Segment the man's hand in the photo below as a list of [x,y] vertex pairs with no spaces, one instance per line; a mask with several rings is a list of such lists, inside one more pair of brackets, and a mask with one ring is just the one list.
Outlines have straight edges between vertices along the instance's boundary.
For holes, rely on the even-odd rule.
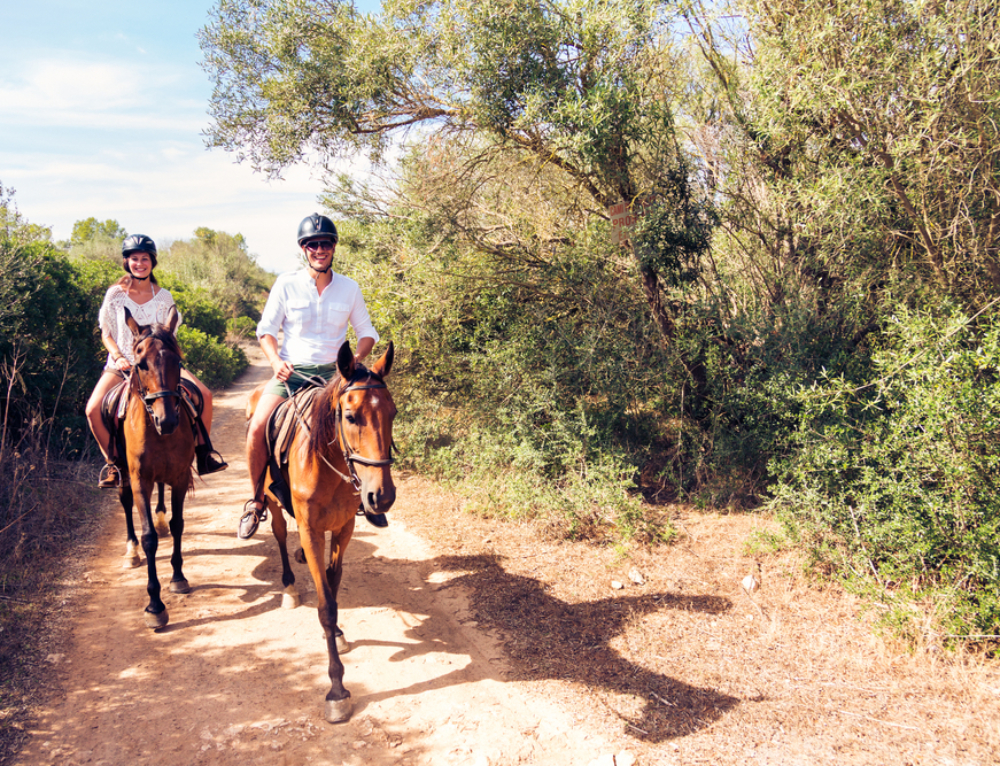
[[276,378],[280,381],[288,381],[290,378],[294,369],[292,364],[280,358],[270,364],[273,370]]
[[288,381],[294,369],[292,364],[281,359],[279,355],[278,348],[277,339],[270,335],[264,334],[259,339],[261,348],[267,358],[276,378],[280,381]]

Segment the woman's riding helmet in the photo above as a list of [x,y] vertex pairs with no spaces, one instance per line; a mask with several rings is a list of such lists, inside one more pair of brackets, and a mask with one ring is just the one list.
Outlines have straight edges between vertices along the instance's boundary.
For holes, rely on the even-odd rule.
[[298,229],[298,244],[301,246],[304,241],[324,236],[328,236],[336,244],[339,238],[335,225],[328,217],[315,213],[302,220]]
[[[157,250],[154,242],[149,236],[138,234],[127,236],[122,244],[122,255],[123,259],[127,259],[130,253],[140,251],[149,254],[154,269],[157,264]],[[129,271],[126,264],[124,264],[125,271]]]

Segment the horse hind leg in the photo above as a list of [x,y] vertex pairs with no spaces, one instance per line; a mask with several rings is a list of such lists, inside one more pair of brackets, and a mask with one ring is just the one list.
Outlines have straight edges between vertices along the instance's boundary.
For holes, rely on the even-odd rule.
[[127,531],[126,550],[123,556],[122,568],[137,568],[141,563],[141,558],[139,554],[139,543],[135,531],[133,516],[133,498],[131,486],[125,482],[119,492],[119,498],[124,510]]
[[290,564],[287,548],[287,521],[283,514],[282,509],[267,499],[267,507],[272,519],[272,531],[278,544],[282,567],[282,608],[289,609],[298,607],[302,601],[295,584],[295,576]]

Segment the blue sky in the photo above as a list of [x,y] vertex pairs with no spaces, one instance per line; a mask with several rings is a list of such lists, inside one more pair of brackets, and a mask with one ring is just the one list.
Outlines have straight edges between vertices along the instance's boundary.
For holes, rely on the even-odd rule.
[[[318,174],[307,167],[290,168],[284,181],[269,181],[221,150],[206,150],[201,132],[210,124],[206,113],[212,85],[200,65],[201,53],[195,33],[206,24],[213,0],[162,0],[74,2],[67,0],[25,0],[5,3],[0,34],[0,184],[14,189],[18,209],[29,222],[50,226],[56,239],[68,239],[74,221],[91,217],[116,220],[130,233],[146,233],[159,243],[190,238],[197,226],[243,234],[261,266],[277,272],[296,266],[295,232],[300,219],[315,210],[322,187]],[[378,11],[378,0],[363,0],[358,7],[369,12]]]

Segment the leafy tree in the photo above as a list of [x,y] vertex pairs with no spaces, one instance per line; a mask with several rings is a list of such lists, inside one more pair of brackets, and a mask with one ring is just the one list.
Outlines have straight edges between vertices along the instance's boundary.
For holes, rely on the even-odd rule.
[[645,199],[664,213],[644,232],[634,251],[640,267],[641,287],[650,311],[665,338],[674,336],[676,313],[661,292],[680,275],[696,271],[711,228],[710,210],[676,131],[675,104],[681,85],[670,36],[668,5],[650,0],[562,0],[553,3],[456,0],[387,2],[378,18],[360,15],[349,5],[304,1],[220,0],[211,24],[201,32],[206,67],[215,80],[209,141],[272,174],[312,153],[324,162],[347,150],[365,150],[378,159],[394,136],[419,127],[422,138],[465,135],[478,150],[468,156],[468,169],[487,153],[502,151],[511,163],[559,174],[586,199],[577,203],[591,215],[607,218],[609,205],[622,202],[631,207]]
[[0,203],[0,308],[0,370],[4,385],[0,395],[1,429],[6,438],[16,440],[29,428],[38,428],[44,423],[48,433],[63,431],[55,446],[77,447],[84,432],[83,405],[104,361],[95,353],[99,344],[94,333],[95,321],[81,321],[96,316],[104,291],[92,292],[90,278],[72,263],[52,244],[49,230],[27,223],[16,210],[11,191],[4,190]]
[[117,220],[109,219],[102,222],[93,217],[75,222],[72,229],[70,241],[70,246],[78,246],[99,239],[120,241],[126,237],[127,233]]
[[[732,121],[759,162],[768,198],[784,215],[774,217],[772,240],[790,258],[823,269],[828,282],[868,274],[869,285],[893,278],[980,306],[1000,290],[1000,66],[996,53],[1000,32],[993,7],[969,0],[932,3],[915,0],[880,0],[862,5],[815,2],[735,2],[751,41],[744,67],[734,66],[733,45],[718,41],[717,28],[693,20],[710,18],[705,8],[691,17],[724,90]],[[751,199],[747,189],[738,198]],[[747,218],[743,227],[752,236]]]
[[[194,233],[194,239],[173,242],[160,256],[160,270],[165,274],[172,274],[185,285],[203,291],[206,297],[215,303],[221,313],[221,323],[230,318],[247,315],[258,320],[268,291],[275,278],[257,264],[253,256],[248,252],[245,238],[240,234],[232,235],[200,226]],[[218,335],[216,328],[203,328],[211,335]]]

